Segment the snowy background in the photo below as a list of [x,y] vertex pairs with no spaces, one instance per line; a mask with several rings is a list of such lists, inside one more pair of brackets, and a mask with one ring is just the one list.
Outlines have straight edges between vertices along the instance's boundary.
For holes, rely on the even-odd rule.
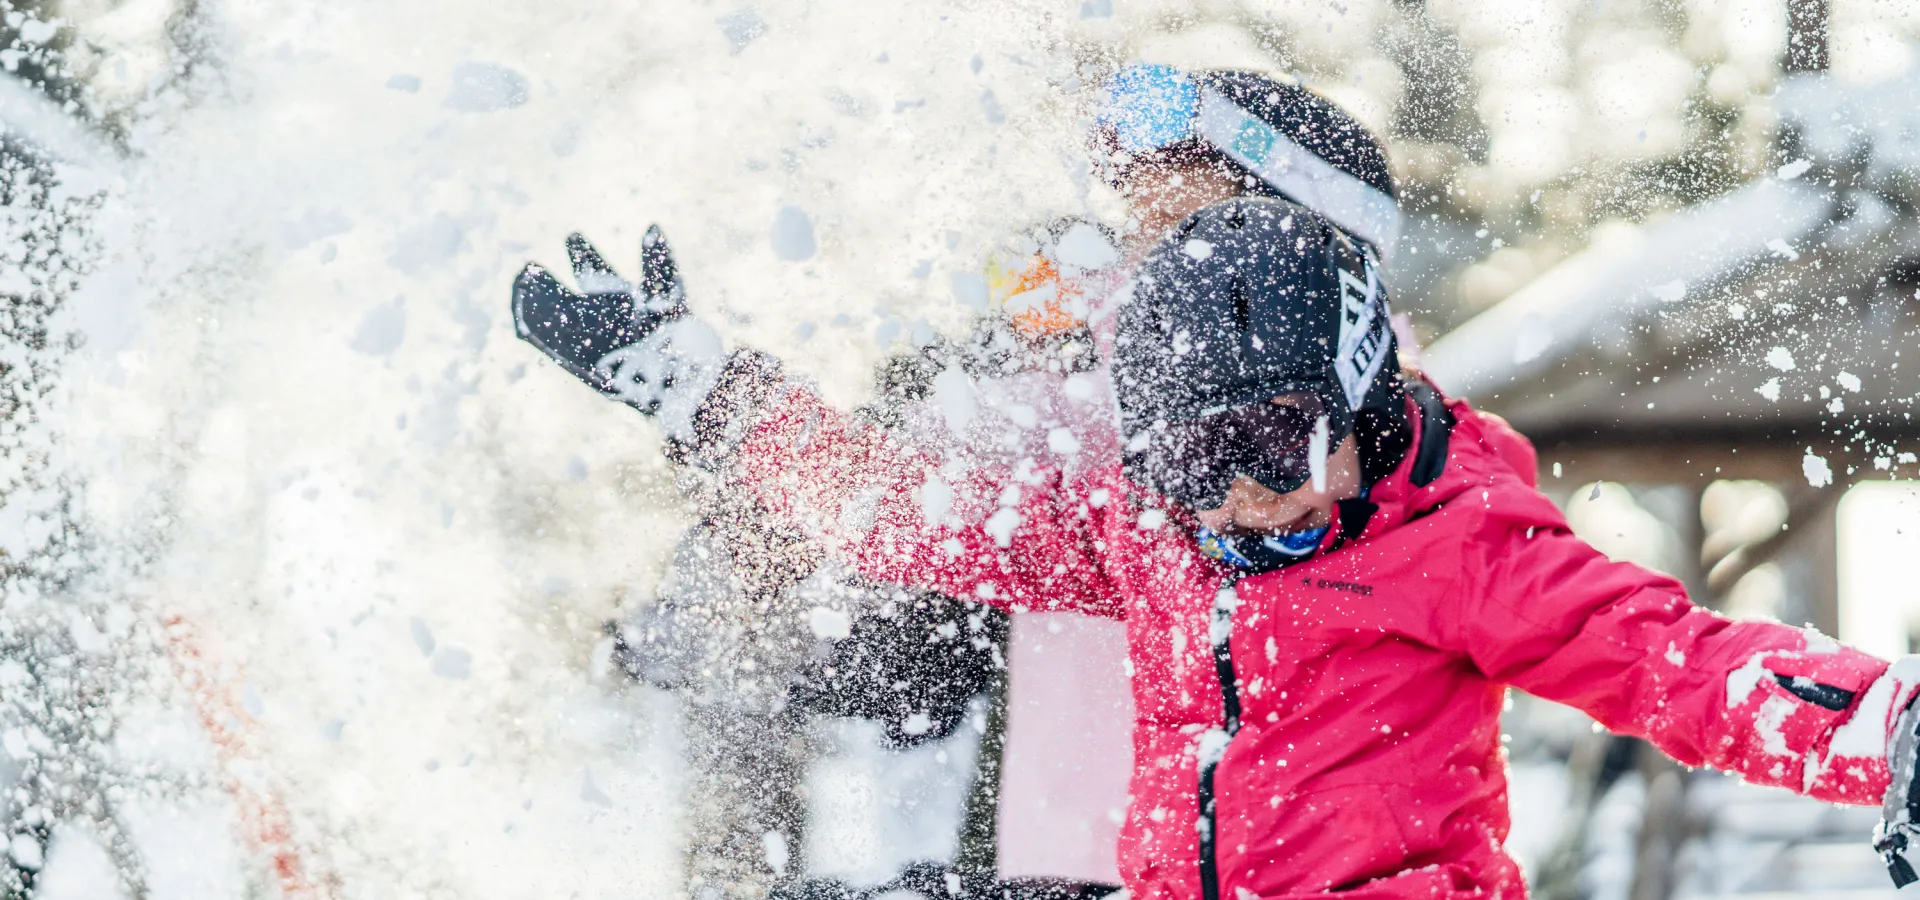
[[[0,0],[0,125],[58,160],[47,170],[8,169],[0,292],[12,298],[0,351],[0,581],[1,766],[10,780],[59,786],[8,811],[15,860],[42,853],[27,834],[50,834],[38,898],[116,897],[115,871],[136,873],[154,897],[668,897],[681,891],[676,705],[609,674],[601,623],[651,596],[688,515],[651,425],[594,397],[514,338],[504,307],[510,276],[528,258],[559,264],[564,234],[581,229],[628,268],[648,222],[664,225],[687,273],[692,305],[732,341],[778,353],[845,405],[867,395],[872,363],[890,348],[961,329],[985,301],[981,261],[1014,229],[1067,212],[1114,220],[1116,201],[1088,173],[1077,136],[1089,84],[1119,59],[1293,70],[1388,137],[1414,227],[1395,272],[1396,302],[1432,341],[1597,244],[1782,173],[1779,100],[1788,11],[1780,0],[1244,3],[1221,0],[530,2],[206,0]],[[812,870],[871,882],[908,859],[949,854],[971,747],[883,759],[870,726],[835,721],[818,738],[835,749],[815,773]],[[1699,830],[1676,839],[1694,874],[1657,895],[1796,892],[1867,896],[1884,883],[1860,820],[1727,784],[1688,792]],[[1575,852],[1578,896],[1634,897],[1638,838],[1666,774],[1640,765],[1599,796],[1580,798],[1581,755],[1596,753],[1584,719],[1519,698],[1515,713],[1516,851],[1538,872],[1577,821],[1592,823]],[[1684,570],[1688,519],[1753,546],[1786,523],[1797,484],[1744,481],[1682,498],[1603,473],[1556,486],[1580,529],[1617,556]],[[1840,529],[1838,629],[1882,654],[1908,651],[1920,590],[1881,562],[1920,550],[1920,504],[1906,487],[1855,488],[1823,527]],[[1905,95],[1920,24],[1908,3],[1833,0],[1828,27],[1834,88]],[[1732,612],[1796,618],[1796,569],[1786,560],[1749,567],[1715,593]]]

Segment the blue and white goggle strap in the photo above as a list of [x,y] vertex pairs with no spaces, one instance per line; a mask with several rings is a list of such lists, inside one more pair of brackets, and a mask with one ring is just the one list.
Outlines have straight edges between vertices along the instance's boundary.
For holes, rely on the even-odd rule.
[[1198,136],[1291,200],[1316,211],[1375,249],[1383,262],[1391,257],[1401,231],[1401,216],[1396,200],[1372,185],[1337,168],[1231,101],[1222,93],[1167,65],[1135,64],[1123,68],[1105,81],[1095,122],[1112,130],[1118,149],[1132,156],[1150,152]]

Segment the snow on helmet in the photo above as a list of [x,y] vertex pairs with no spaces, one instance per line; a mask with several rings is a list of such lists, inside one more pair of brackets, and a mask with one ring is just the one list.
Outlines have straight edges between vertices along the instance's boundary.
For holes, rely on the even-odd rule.
[[1374,249],[1383,260],[1391,256],[1402,228],[1396,190],[1382,142],[1343,109],[1298,84],[1247,71],[1223,70],[1186,73],[1166,65],[1132,63],[1104,82],[1095,116],[1095,136],[1106,162],[1125,163],[1165,151],[1202,148],[1221,155],[1277,195],[1313,209]]
[[[1120,308],[1114,370],[1130,477],[1196,509],[1217,506],[1233,478],[1244,474],[1277,491],[1291,491],[1306,479],[1309,442],[1320,456],[1351,433],[1363,410],[1389,407],[1402,397],[1395,372],[1381,377],[1396,353],[1385,291],[1373,253],[1331,222],[1303,206],[1277,198],[1241,197],[1202,209],[1185,220],[1152,249],[1139,268],[1131,299]],[[1299,404],[1276,412],[1270,401],[1292,394]],[[1274,449],[1298,451],[1290,460]]]

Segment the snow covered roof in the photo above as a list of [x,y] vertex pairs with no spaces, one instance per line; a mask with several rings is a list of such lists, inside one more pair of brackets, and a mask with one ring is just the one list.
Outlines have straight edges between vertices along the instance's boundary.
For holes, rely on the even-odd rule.
[[1472,398],[1497,394],[1527,382],[1599,336],[1611,334],[1670,304],[1684,304],[1690,294],[1755,262],[1794,255],[1792,248],[1827,220],[1834,205],[1826,192],[1803,183],[1769,179],[1680,213],[1654,226],[1606,231],[1601,239],[1547,272],[1504,301],[1438,339],[1423,355],[1426,370],[1445,388]]
[[1542,445],[1649,447],[1649,442],[1773,446],[1798,457],[1806,446],[1842,448],[1864,465],[1894,464],[1909,443],[1920,450],[1920,428],[1909,413],[1920,394],[1920,359],[1901,356],[1920,326],[1912,296],[1920,277],[1920,224],[1914,213],[1920,194],[1920,119],[1903,84],[1848,89],[1820,76],[1798,76],[1784,85],[1777,98],[1785,162],[1770,176],[1651,224],[1601,229],[1592,244],[1427,348],[1423,366],[1441,387],[1505,415]]

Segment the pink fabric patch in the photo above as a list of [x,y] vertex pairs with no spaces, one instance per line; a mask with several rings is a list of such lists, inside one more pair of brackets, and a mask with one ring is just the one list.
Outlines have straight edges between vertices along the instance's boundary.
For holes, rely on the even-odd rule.
[[1119,884],[1116,849],[1133,763],[1131,729],[1134,711],[1124,667],[1128,652],[1125,623],[1070,613],[1020,613],[1013,615],[1008,658],[1010,674],[1007,735],[998,824],[999,862],[1002,877],[1047,876]]

